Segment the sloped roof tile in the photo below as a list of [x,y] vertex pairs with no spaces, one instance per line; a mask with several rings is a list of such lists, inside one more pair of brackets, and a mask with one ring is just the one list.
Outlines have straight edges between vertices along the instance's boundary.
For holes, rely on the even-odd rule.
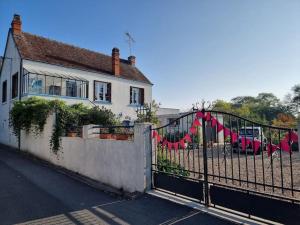
[[[28,33],[22,31],[21,35],[14,35],[14,39],[22,58],[25,59],[53,64],[76,69],[87,70],[93,72],[104,73],[108,75],[115,76],[112,72],[112,61],[111,56],[105,55],[104,54],[67,44],[45,38]],[[120,69],[121,73],[120,77],[130,80],[138,81],[146,83],[151,84],[147,77],[139,70],[136,67],[129,64],[128,60],[120,59]]]

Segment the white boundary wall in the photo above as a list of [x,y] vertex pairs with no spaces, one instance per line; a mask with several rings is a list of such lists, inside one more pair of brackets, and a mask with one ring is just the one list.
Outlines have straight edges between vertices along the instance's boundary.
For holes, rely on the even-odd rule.
[[150,189],[151,181],[151,144],[149,136],[150,134],[150,124],[136,124],[134,128],[134,141],[109,140],[94,138],[87,138],[88,126],[84,126],[83,138],[75,137],[62,137],[62,148],[56,156],[50,149],[49,144],[49,140],[51,136],[53,127],[54,116],[50,116],[45,127],[43,134],[36,136],[22,132],[21,139],[21,149],[49,162],[75,172],[116,188],[129,192],[139,191],[140,192]]

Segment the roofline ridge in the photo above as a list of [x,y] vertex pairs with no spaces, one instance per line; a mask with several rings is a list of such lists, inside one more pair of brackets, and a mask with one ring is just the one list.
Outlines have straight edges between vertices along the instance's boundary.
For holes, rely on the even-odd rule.
[[[22,33],[33,36],[35,37],[44,39],[50,41],[55,42],[59,44],[61,44],[75,48],[87,51],[95,54],[99,54],[104,56],[107,57],[111,58],[111,56],[103,53],[102,52],[98,52],[94,50],[89,49],[77,46],[72,44],[66,43],[61,41],[46,37],[34,34],[27,32],[22,31]],[[127,59],[119,58],[125,61],[129,61]]]

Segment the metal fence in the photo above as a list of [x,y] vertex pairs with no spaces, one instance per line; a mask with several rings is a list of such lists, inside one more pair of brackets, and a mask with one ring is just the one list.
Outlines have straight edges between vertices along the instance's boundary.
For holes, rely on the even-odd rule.
[[[227,199],[223,196],[239,197],[243,192],[249,201],[258,202],[261,206],[271,199],[289,202],[298,209],[300,201],[300,158],[297,129],[276,127],[257,123],[229,113],[210,110],[206,111],[202,110],[189,113],[162,127],[152,129],[153,149],[152,169],[153,173],[153,188],[158,188],[162,190],[181,195],[209,206],[215,206],[219,205],[252,215],[256,213],[251,211],[250,206],[234,205],[234,199]],[[268,200],[257,200],[258,196],[262,196]],[[166,183],[174,182],[172,187]],[[225,201],[232,202],[226,205]]]

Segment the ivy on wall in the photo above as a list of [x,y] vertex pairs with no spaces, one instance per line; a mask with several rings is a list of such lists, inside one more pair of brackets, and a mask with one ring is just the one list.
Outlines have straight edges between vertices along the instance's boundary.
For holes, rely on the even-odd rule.
[[114,115],[110,109],[95,107],[90,108],[81,104],[68,105],[64,102],[59,100],[48,100],[36,97],[32,97],[25,100],[15,102],[13,107],[10,112],[10,127],[12,127],[14,133],[19,139],[21,130],[38,135],[42,133],[47,120],[50,114],[55,113],[55,123],[50,140],[50,147],[53,152],[57,153],[61,147],[61,137],[65,134],[67,127],[76,127],[91,124],[96,124],[105,126],[118,124],[119,122],[116,116]]

